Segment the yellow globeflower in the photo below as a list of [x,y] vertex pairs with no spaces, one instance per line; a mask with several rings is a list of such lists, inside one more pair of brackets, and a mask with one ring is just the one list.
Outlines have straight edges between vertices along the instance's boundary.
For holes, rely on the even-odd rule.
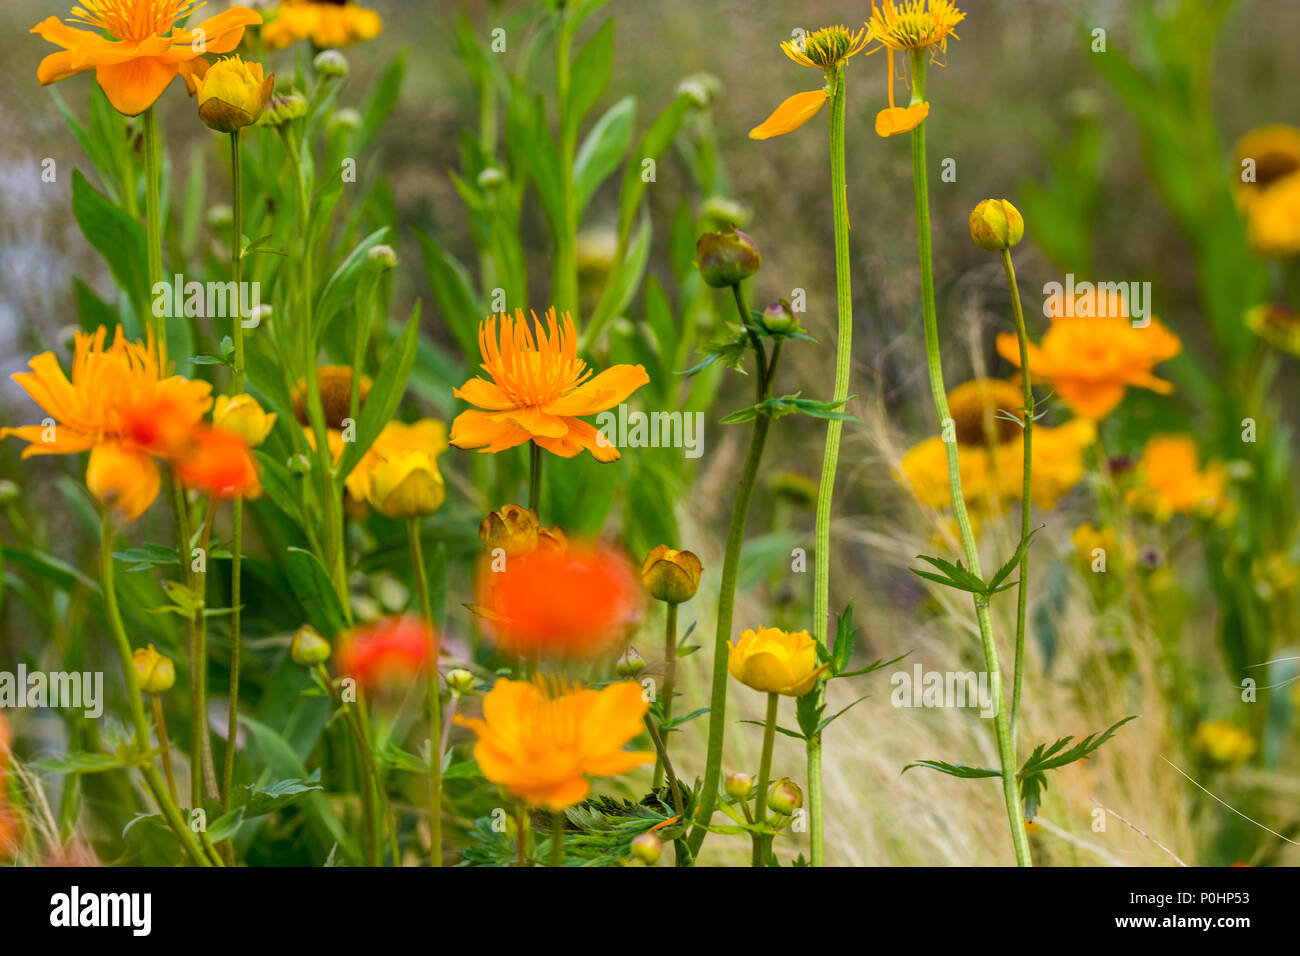
[[264,76],[261,63],[243,61],[237,54],[220,60],[200,75],[195,74],[194,83],[199,116],[208,127],[221,133],[233,133],[257,122],[263,114],[274,88],[274,74]]
[[729,641],[728,671],[735,679],[756,690],[793,697],[801,697],[813,689],[818,679],[829,665],[818,666],[817,644],[807,631],[788,632],[775,628],[761,628],[757,631],[745,630],[736,644]]
[[621,748],[642,732],[649,705],[638,682],[618,682],[600,690],[499,679],[484,697],[482,719],[455,716],[455,723],[469,727],[478,737],[473,754],[484,776],[534,807],[562,811],[583,801],[590,791],[589,777],[617,776],[654,760],[652,752],[628,752]]
[[959,38],[954,29],[966,16],[951,0],[885,0],[879,8],[873,3],[871,17],[867,23],[868,39],[881,44],[887,51],[888,79],[887,85],[889,106],[877,114],[875,126],[877,134],[886,137],[911,131],[927,118],[930,109],[928,101],[915,102],[904,108],[895,106],[894,89],[894,53],[917,54],[929,48],[933,60],[946,53],[947,37]]
[[1201,723],[1196,729],[1193,739],[1193,747],[1205,761],[1217,767],[1225,769],[1236,766],[1246,761],[1257,749],[1255,740],[1247,733],[1229,721],[1223,720],[1217,720]]
[[471,378],[453,394],[477,407],[461,413],[453,422],[450,441],[456,447],[494,453],[532,441],[541,448],[568,459],[587,449],[600,462],[616,461],[621,454],[594,426],[580,418],[614,408],[650,379],[642,365],[616,365],[596,375],[577,354],[576,334],[569,313],[559,316],[553,307],[546,313],[546,325],[533,314],[534,333],[520,308],[513,317],[507,314],[490,317],[480,324],[479,339],[483,360],[481,367],[491,379]]
[[218,396],[213,411],[213,425],[237,433],[250,448],[256,448],[264,442],[274,425],[277,418],[276,414],[265,412],[254,398],[246,393],[233,396]]
[[157,651],[151,643],[147,648],[135,649],[133,656],[133,664],[140,690],[145,693],[154,694],[163,694],[174,685],[175,679],[174,661]]
[[1138,464],[1139,484],[1128,492],[1128,500],[1160,521],[1167,521],[1175,514],[1198,514],[1204,516],[1221,512],[1227,505],[1228,468],[1220,462],[1210,462],[1201,470],[1196,444],[1190,436],[1172,435],[1158,435],[1148,439]]
[[426,419],[410,424],[394,421],[387,424],[345,482],[348,492],[357,500],[366,500],[380,513],[392,518],[407,518],[433,514],[445,501],[445,485],[437,466],[437,458],[448,448],[445,423],[434,419]]
[[[827,76],[828,84],[833,81],[834,73],[841,64],[863,50],[867,41],[865,29],[854,33],[844,26],[840,25],[815,30],[793,41],[782,42],[781,49],[792,60],[800,65],[822,69]],[[749,132],[750,138],[760,140],[789,133],[803,125],[816,115],[829,97],[827,88],[795,94],[788,98],[761,124]]]
[[350,46],[377,37],[382,30],[383,22],[379,13],[349,0],[334,0],[330,2],[315,2],[311,0],[281,0],[271,20],[261,30],[262,41],[271,51],[284,48],[299,40],[310,40],[317,48],[326,49]]
[[[1023,396],[1019,386],[1006,380],[976,379],[953,388],[948,394],[951,422],[944,435],[926,440],[909,450],[900,461],[899,476],[922,504],[941,509],[950,505],[945,437],[957,442],[962,488],[968,506],[974,511],[996,511],[1007,502],[1020,500],[1023,490],[1023,435],[1020,425],[1007,416],[1023,419]],[[1035,424],[1033,433],[1032,484],[1033,504],[1048,510],[1085,476],[1084,452],[1096,439],[1095,425],[1086,419],[1073,419],[1058,427]]]

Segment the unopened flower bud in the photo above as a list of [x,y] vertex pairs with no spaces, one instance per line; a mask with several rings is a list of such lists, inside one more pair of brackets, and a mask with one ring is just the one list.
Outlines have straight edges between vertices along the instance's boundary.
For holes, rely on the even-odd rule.
[[733,227],[726,231],[705,233],[697,242],[696,255],[696,264],[706,283],[714,288],[724,288],[736,285],[757,273],[761,264],[761,254],[751,237]]
[[644,660],[634,647],[629,646],[616,665],[615,670],[618,677],[624,679],[632,678],[639,674],[645,667]]
[[724,785],[724,791],[730,797],[736,800],[745,800],[753,790],[753,779],[750,775],[742,773],[726,774]]
[[16,483],[9,480],[0,480],[0,505],[7,505],[18,499],[20,495],[20,490]]
[[332,650],[328,641],[309,625],[303,625],[294,633],[291,645],[291,656],[294,662],[304,667],[313,667],[329,659]]
[[302,93],[294,91],[288,93],[272,95],[264,112],[258,122],[259,125],[275,127],[283,126],[306,115],[308,108],[308,101]]
[[784,778],[772,786],[769,796],[768,804],[773,811],[783,816],[790,816],[803,805],[803,795],[801,789],[788,778]]
[[225,204],[214,204],[207,210],[206,219],[208,227],[214,231],[219,231],[231,228],[233,221],[233,208]]
[[773,303],[766,307],[762,314],[762,325],[768,332],[779,334],[795,332],[799,330],[799,322],[787,299],[783,299],[776,303]]
[[474,678],[471,672],[462,668],[455,668],[447,673],[446,680],[449,690],[457,696],[465,696],[473,692],[474,686]]
[[339,50],[329,49],[317,54],[314,60],[314,66],[318,74],[325,78],[332,79],[346,78],[350,71],[350,65],[346,57]]
[[398,263],[398,255],[391,245],[381,244],[372,248],[368,254],[368,260],[384,269],[395,269]]
[[702,572],[702,563],[693,552],[672,550],[665,545],[659,545],[649,553],[642,567],[642,582],[647,591],[657,600],[672,604],[679,604],[691,599],[697,592]]
[[493,190],[499,187],[505,182],[505,173],[499,168],[494,166],[485,168],[478,174],[477,181],[480,188],[484,190]]
[[160,653],[150,644],[147,648],[137,649],[133,656],[133,664],[140,690],[145,693],[154,694],[164,693],[174,685],[175,679],[174,663],[171,659]]
[[638,859],[648,865],[654,865],[660,859],[663,849],[663,842],[653,832],[645,832],[632,839],[630,846],[630,851],[634,858]]
[[989,199],[978,204],[970,215],[970,231],[973,241],[981,248],[991,251],[1004,251],[1017,245],[1024,236],[1024,221],[1018,210],[1007,200]]
[[478,535],[488,553],[501,548],[508,559],[531,554],[538,549],[539,526],[536,512],[515,504],[508,504],[490,514],[480,523]]
[[329,134],[351,133],[360,128],[362,124],[361,114],[357,110],[350,108],[344,108],[337,111],[330,119],[327,125]]

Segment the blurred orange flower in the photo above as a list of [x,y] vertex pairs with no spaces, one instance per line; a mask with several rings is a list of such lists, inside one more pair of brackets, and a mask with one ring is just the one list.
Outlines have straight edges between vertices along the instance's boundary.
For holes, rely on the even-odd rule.
[[566,550],[540,549],[526,556],[506,559],[502,568],[485,558],[479,577],[480,601],[500,646],[511,654],[588,657],[610,649],[637,617],[640,593],[634,570],[624,556],[606,547],[570,544]]
[[1139,484],[1127,492],[1130,501],[1159,520],[1167,520],[1175,514],[1196,514],[1207,515],[1222,512],[1227,505],[1227,468],[1220,462],[1210,462],[1201,470],[1196,443],[1187,435],[1158,435],[1148,439],[1138,464]]
[[[67,23],[52,15],[30,30],[64,49],[44,57],[38,68],[38,81],[44,86],[92,69],[96,72],[96,80],[115,109],[131,117],[149,109],[178,74],[190,85],[195,74],[202,75],[208,65],[201,54],[225,54],[237,48],[246,26],[262,23],[261,15],[244,6],[234,6],[191,27],[177,27],[175,23],[206,4],[201,0],[80,0]],[[92,29],[79,29],[68,23],[77,23]]]
[[339,675],[353,677],[362,687],[371,688],[391,683],[407,683],[427,666],[431,658],[436,658],[437,639],[432,627],[418,616],[407,615],[388,618],[354,629],[342,638],[337,657]]
[[485,777],[531,805],[561,812],[583,801],[591,790],[587,777],[612,777],[653,761],[653,753],[623,751],[623,746],[640,733],[649,706],[638,683],[618,682],[599,691],[578,686],[547,687],[544,683],[499,679],[483,699],[483,718],[454,717],[457,724],[471,728],[477,737],[473,755]]
[[618,449],[605,442],[594,426],[578,417],[603,412],[623,402],[633,391],[650,381],[643,365],[617,365],[595,375],[577,355],[575,330],[567,312],[559,317],[553,307],[546,313],[546,328],[534,313],[535,335],[521,309],[514,314],[489,317],[480,324],[479,337],[484,369],[492,379],[472,378],[453,394],[478,408],[462,412],[452,423],[450,442],[457,447],[494,453],[532,441],[547,451],[568,458],[588,449],[598,461],[607,462],[619,459]]
[[76,333],[70,380],[51,351],[30,360],[31,372],[15,373],[12,377],[50,417],[43,424],[0,429],[0,439],[12,436],[29,442],[22,458],[45,454],[72,454],[90,450],[87,480],[93,493],[129,521],[141,515],[155,499],[161,482],[157,466],[151,456],[170,457],[212,405],[210,384],[177,376],[162,377],[165,359],[151,340],[148,345],[128,342],[119,328],[110,347],[104,347],[108,329],[101,327],[93,333]]
[[256,466],[249,447],[241,435],[228,429],[199,425],[194,428],[185,444],[174,453],[173,466],[182,484],[189,489],[198,490],[216,498],[226,500],[237,498],[253,499],[259,497],[262,491]]
[[[1073,308],[1066,308],[1066,314],[1054,318],[1040,345],[1028,344],[1031,377],[1035,384],[1050,385],[1074,414],[1097,421],[1106,417],[1120,404],[1128,387],[1141,387],[1163,394],[1172,393],[1173,385],[1151,374],[1154,366],[1179,354],[1181,347],[1180,339],[1154,318],[1144,327],[1135,327],[1123,308],[1095,317],[1075,315]],[[1015,334],[999,334],[996,343],[998,353],[1018,367],[1020,363],[1019,346]]]
[[275,16],[261,31],[261,38],[269,50],[276,50],[286,47],[299,40],[310,40],[315,47],[326,49],[350,46],[378,36],[383,29],[382,17],[375,11],[348,0],[328,0],[322,3],[311,0],[282,0],[277,9]]

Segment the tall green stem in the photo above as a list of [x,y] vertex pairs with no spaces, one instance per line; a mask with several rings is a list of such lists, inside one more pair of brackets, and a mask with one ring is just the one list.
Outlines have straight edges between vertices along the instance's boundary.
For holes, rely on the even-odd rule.
[[[911,132],[912,155],[924,326],[928,368],[934,405],[942,428],[950,421],[940,355],[934,288],[925,139],[926,123],[922,123]],[[999,659],[986,597],[977,595],[974,600],[978,625],[995,707],[995,730],[1001,767],[1005,806],[1018,865],[1032,866],[1020,799],[1017,765],[1011,737]],[[982,576],[978,552],[962,492],[956,441],[947,441],[946,448],[950,496],[968,568],[977,576]],[[914,104],[925,101],[926,69],[925,50],[912,55]]]
[[[1025,413],[1023,424],[1023,475],[1021,521],[1021,542],[1025,541],[1030,534],[1031,516],[1031,494],[1032,438],[1035,406],[1029,366],[1028,337],[1014,267],[1009,250],[1004,249],[1001,254],[1009,290],[1019,346],[1022,385]],[[1027,617],[1029,566],[1029,548],[1025,547],[1020,559],[1015,657],[1010,724],[1010,730],[1013,754],[1017,751],[1019,714],[1021,697]]]
[[[745,528],[761,462],[772,420],[769,414],[760,412],[754,421],[746,460],[732,509],[719,594],[711,687],[705,778],[694,827],[688,841],[691,857],[697,858],[718,799],[725,728],[728,669],[728,645],[732,630],[736,586]],[[768,396],[774,375],[767,372],[765,354],[738,286],[732,288],[742,324],[749,332],[760,370],[756,377],[756,400],[761,403]]]
[[[133,653],[121,617],[115,591],[113,556],[113,528],[111,520],[106,513],[101,524],[100,559],[100,585],[105,612],[124,677],[136,751],[141,756],[149,751],[149,739],[146,719],[133,660]],[[186,824],[174,800],[170,796],[151,759],[139,766],[148,788],[179,841],[184,852],[196,866],[212,865]]]
[[[224,757],[221,792],[227,807],[232,791],[237,737],[241,658],[242,590],[243,499],[235,498],[232,508],[233,531],[231,581],[231,648],[226,752]],[[245,362],[243,316],[239,307],[241,302],[243,205],[241,132],[237,131],[231,135],[233,229],[231,253],[231,272],[236,291],[232,338],[234,346],[234,364],[231,392],[237,396],[245,390]]]
[[[755,809],[755,824],[760,827],[766,822],[767,798],[770,781],[770,772],[774,741],[779,695],[775,693],[768,694]],[[754,834],[751,866],[757,867],[766,866],[766,854],[767,839],[763,834]]]
[[[847,401],[852,359],[852,300],[849,256],[845,140],[846,91],[844,67],[842,63],[835,70],[830,119],[830,155],[837,291],[838,322],[835,378],[833,400],[839,402]],[[814,594],[813,619],[815,639],[823,648],[828,645],[829,625],[830,526],[833,495],[843,426],[843,420],[828,421],[815,521]],[[822,735],[818,731],[807,739],[811,864],[816,867],[824,864],[824,823],[822,773]],[[824,704],[825,685],[821,683],[816,690],[818,706]]]
[[535,442],[529,442],[529,477],[528,508],[540,516],[540,500],[543,463],[543,449]]
[[663,753],[657,755],[653,778],[653,788],[657,790],[662,785],[666,760],[668,732],[670,726],[675,686],[678,604],[669,602],[666,606],[665,641],[665,668],[660,705],[664,730]]
[[[162,280],[161,161],[161,143],[155,104],[144,113],[144,140],[146,187],[147,260],[151,294],[156,284]],[[165,315],[157,318],[153,330],[162,355],[166,354],[167,332],[167,320]]]
[[428,702],[430,726],[430,772],[429,805],[431,840],[431,865],[439,868],[442,864],[441,811],[441,707],[436,640],[433,636],[433,618],[423,551],[420,539],[418,518],[410,518],[407,524],[408,534],[422,623],[430,636],[431,648],[427,667],[428,681]]
[[[193,711],[199,723],[192,730],[193,752],[190,760],[198,762],[203,785],[202,795],[216,799],[220,797],[213,763],[207,705],[206,580],[206,569],[194,575],[194,593],[198,606],[193,616],[193,653],[191,681]],[[206,568],[212,529],[218,500],[214,496],[210,499],[199,543],[202,567]],[[202,802],[196,801],[195,806],[200,806]]]

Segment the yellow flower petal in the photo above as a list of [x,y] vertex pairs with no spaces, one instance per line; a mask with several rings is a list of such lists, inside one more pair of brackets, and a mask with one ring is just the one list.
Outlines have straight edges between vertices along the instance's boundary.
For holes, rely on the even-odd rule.
[[882,110],[876,115],[875,128],[878,136],[887,137],[911,131],[921,124],[928,116],[930,106],[928,101],[906,107],[890,107]]
[[825,90],[815,90],[796,94],[788,98],[761,124],[750,131],[749,138],[757,140],[761,140],[789,133],[803,125],[819,111],[827,98]]

